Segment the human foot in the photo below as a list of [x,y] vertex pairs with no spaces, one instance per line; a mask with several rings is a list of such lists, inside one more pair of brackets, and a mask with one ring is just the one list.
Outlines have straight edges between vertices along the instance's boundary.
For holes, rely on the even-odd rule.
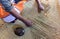
[[44,6],[41,4],[40,0],[36,0],[38,6],[38,10],[44,10]]

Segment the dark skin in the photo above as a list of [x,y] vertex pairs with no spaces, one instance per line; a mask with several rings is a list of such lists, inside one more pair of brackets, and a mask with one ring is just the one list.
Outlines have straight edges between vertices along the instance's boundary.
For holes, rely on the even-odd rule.
[[[13,8],[15,7],[13,7],[10,12],[12,12],[10,13],[16,17],[16,18],[20,20],[28,27],[32,26],[32,22],[29,20],[25,18],[19,14],[17,14],[18,12]],[[21,1],[23,0],[19,0]],[[20,13],[21,13],[21,12],[20,11]]]
[[35,0],[38,6],[38,12],[41,12],[39,11],[44,10],[44,8],[41,3],[40,0]]
[[10,14],[13,14],[16,18],[20,20],[28,26],[31,26],[32,24],[32,22],[30,20],[26,19],[19,14],[16,13],[18,13],[13,7],[11,11],[12,13]]
[[[10,12],[13,12],[11,14],[15,16],[16,18],[20,20],[24,23],[25,23],[26,26],[32,26],[32,22],[29,20],[23,17],[19,14],[17,14],[18,12],[13,8],[15,7],[13,7]],[[41,10],[42,10],[42,9],[39,4],[38,0],[36,0],[37,3]]]

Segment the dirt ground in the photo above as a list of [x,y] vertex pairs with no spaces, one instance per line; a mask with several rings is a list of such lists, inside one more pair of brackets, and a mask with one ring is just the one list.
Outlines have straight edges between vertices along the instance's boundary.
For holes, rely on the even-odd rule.
[[[41,0],[42,3],[45,8],[45,10],[38,13],[37,9],[37,5],[35,1],[33,0],[32,0],[30,1],[26,3],[25,3],[24,7],[25,6],[23,11],[22,12],[22,16],[32,21],[33,23],[32,27],[30,27],[30,28],[25,26],[25,24],[18,20],[13,24],[9,24],[5,23],[1,20],[0,21],[0,39],[60,39],[60,2],[59,4],[60,0]],[[22,35],[21,37],[15,35],[13,31],[14,28],[19,26],[21,26],[25,29],[25,33],[23,37]]]

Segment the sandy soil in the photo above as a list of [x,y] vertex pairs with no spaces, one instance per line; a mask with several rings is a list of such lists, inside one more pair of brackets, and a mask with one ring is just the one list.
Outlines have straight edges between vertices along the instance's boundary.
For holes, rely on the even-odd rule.
[[[17,20],[15,24],[10,24],[4,23],[1,19],[0,22],[0,39],[60,39],[60,5],[58,0],[41,0],[42,3],[45,8],[45,10],[38,13],[37,9],[37,5],[34,0],[32,0],[30,1],[26,3],[25,2],[25,7],[22,13],[22,17],[23,16],[28,19],[32,21],[33,23],[32,27],[29,28],[24,25],[21,21]],[[14,27],[17,27],[15,26],[21,26],[25,28],[25,35],[20,37],[16,36],[13,31]],[[19,25],[17,25],[17,24],[18,24]]]

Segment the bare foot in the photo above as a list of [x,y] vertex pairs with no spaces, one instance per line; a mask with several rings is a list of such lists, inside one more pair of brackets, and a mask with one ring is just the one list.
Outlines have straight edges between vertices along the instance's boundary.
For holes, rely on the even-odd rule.
[[40,0],[36,0],[38,6],[38,10],[44,10],[44,6],[41,4]]

